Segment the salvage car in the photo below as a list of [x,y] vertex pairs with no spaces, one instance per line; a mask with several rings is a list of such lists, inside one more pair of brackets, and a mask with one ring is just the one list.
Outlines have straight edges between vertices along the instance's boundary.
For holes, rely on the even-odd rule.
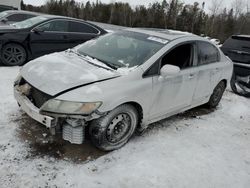
[[142,132],[152,123],[200,105],[205,104],[209,107],[215,108],[219,103],[226,87],[231,78],[233,67],[232,62],[221,51],[216,45],[201,37],[195,35],[171,31],[131,28],[104,35],[69,50],[44,56],[30,62],[24,66],[14,84],[14,95],[21,108],[32,118],[49,128],[54,135],[57,130],[61,130],[63,139],[79,145],[84,141],[86,129],[94,145],[99,148],[106,151],[118,149],[124,145],[131,137],[135,131]]
[[13,10],[10,10],[6,11],[0,12],[0,26],[3,25],[8,24],[12,24],[14,23],[23,21],[33,17],[41,15],[41,14],[34,12],[27,11]]
[[107,33],[106,31],[101,28],[97,26],[82,20],[71,18],[59,16],[47,15],[43,15],[28,19],[24,21],[15,23],[7,26],[0,26],[0,61],[5,65],[11,66],[22,65],[26,62],[30,60],[46,54],[62,51],[76,46],[91,39]]
[[233,35],[227,39],[221,48],[225,55],[229,57],[234,63],[234,73],[231,82],[231,87],[234,92],[239,95],[247,97],[250,97],[250,35]]

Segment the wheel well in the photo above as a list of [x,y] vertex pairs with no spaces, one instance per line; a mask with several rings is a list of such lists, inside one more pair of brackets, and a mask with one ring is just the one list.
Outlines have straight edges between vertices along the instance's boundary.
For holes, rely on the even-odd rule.
[[23,44],[18,42],[9,41],[9,42],[4,43],[3,46],[10,44],[15,44],[19,45],[23,47],[26,53],[26,61],[29,57],[28,58],[29,54],[27,50]]
[[143,110],[140,104],[136,102],[128,102],[124,104],[129,104],[135,107],[138,112],[139,116],[139,121],[138,125],[140,126],[142,122],[143,116]]
[[223,82],[225,85],[225,89],[227,86],[227,80],[224,79],[220,82]]

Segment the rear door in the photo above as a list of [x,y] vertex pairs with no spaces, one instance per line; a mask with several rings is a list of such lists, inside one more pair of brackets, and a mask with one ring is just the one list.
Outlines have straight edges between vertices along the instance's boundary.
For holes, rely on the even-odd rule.
[[69,21],[69,31],[70,33],[68,41],[70,46],[73,47],[77,45],[85,42],[98,36],[99,36],[100,32],[98,29],[86,23],[85,23],[78,21]]
[[68,20],[64,19],[58,19],[56,20],[52,20],[42,24],[36,27],[39,31],[40,32],[33,31],[31,32],[30,37],[30,45],[33,57],[36,57],[47,54],[49,53],[62,51],[67,49],[72,45],[69,45],[69,24]]
[[214,88],[215,88],[218,83],[222,73],[224,64],[222,63],[224,62],[220,62],[220,54],[217,48],[213,45],[208,42],[199,41],[199,42],[195,43],[197,44],[198,58],[198,62],[197,67],[199,71],[198,76],[198,80],[196,88],[193,99],[193,103],[196,104],[196,103],[200,103],[209,98],[212,93]]

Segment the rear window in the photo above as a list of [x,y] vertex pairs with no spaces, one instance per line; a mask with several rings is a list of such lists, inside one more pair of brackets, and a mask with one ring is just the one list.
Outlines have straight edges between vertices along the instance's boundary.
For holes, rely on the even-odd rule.
[[226,41],[223,46],[223,48],[228,48],[236,50],[243,50],[249,52],[250,52],[250,35],[249,37],[239,36],[233,36],[231,37],[227,40]]

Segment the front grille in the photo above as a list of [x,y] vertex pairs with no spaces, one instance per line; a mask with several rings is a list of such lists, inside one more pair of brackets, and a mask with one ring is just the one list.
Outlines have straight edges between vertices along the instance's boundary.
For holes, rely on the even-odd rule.
[[39,90],[32,86],[25,80],[24,81],[23,77],[19,83],[19,87],[21,87],[25,85],[26,83],[27,85],[28,83],[30,90],[27,91],[29,92],[24,93],[31,101],[35,106],[39,108],[46,102],[52,98],[53,97]]

